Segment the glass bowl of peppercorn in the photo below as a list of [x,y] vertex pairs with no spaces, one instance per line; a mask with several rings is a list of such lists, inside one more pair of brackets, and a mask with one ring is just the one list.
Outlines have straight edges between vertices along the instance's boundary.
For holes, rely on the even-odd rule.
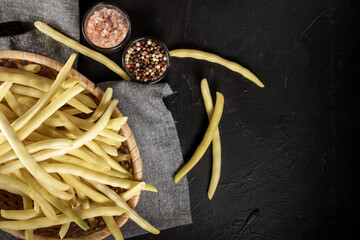
[[160,41],[151,37],[141,37],[133,40],[128,44],[124,50],[122,60],[123,66],[126,72],[131,78],[134,82],[135,81],[143,83],[151,84],[155,83],[159,81],[164,77],[168,70],[170,65],[170,58],[169,51],[165,45]]

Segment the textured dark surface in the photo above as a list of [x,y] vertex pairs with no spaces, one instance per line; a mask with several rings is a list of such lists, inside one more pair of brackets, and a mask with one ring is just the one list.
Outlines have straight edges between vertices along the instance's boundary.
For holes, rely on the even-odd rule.
[[[184,158],[189,159],[205,131],[208,123],[200,91],[200,80],[207,76],[213,95],[217,90],[225,95],[225,109],[220,127],[223,151],[222,175],[218,189],[212,201],[208,200],[206,194],[211,172],[211,154],[209,150],[196,167],[188,174],[193,220],[194,224],[164,231],[158,236],[146,235],[132,239],[321,239],[353,239],[359,222],[359,199],[356,193],[359,180],[359,153],[355,140],[357,136],[359,77],[359,14],[354,1],[332,0],[224,1],[206,0],[190,1],[152,1],[117,1],[128,13],[132,22],[132,38],[145,35],[152,35],[163,41],[170,49],[181,48],[194,48],[209,51],[240,63],[255,73],[267,86],[262,90],[240,76],[214,64],[188,59],[172,59],[172,67],[165,79],[176,93],[165,100],[175,119]],[[117,76],[96,62],[80,55],[78,70],[95,82],[117,80]],[[95,1],[80,0],[81,17]],[[108,55],[121,64],[121,53]]]

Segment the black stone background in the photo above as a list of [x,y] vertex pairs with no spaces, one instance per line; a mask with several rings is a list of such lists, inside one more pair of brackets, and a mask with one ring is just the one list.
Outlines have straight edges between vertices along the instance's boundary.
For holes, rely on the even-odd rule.
[[[359,222],[359,199],[357,195],[359,179],[359,154],[357,140],[358,121],[359,61],[359,8],[355,6],[356,1],[338,0],[281,0],[271,1],[249,0],[229,1],[203,0],[169,1],[123,0],[117,1],[128,13],[132,22],[132,38],[145,35],[151,35],[163,41],[170,49],[183,48],[193,48],[212,52],[241,64],[253,71],[267,86],[262,90],[242,77],[218,65],[192,59],[171,59],[171,70],[163,81],[168,82],[175,93],[165,100],[175,119],[184,159],[188,161],[205,132],[208,122],[200,92],[200,82],[203,77],[207,77],[214,97],[216,91],[222,92],[225,97],[225,109],[220,126],[223,153],[222,174],[219,186],[213,200],[209,201],[206,194],[211,173],[211,151],[208,150],[197,166],[188,174],[193,224],[163,231],[157,237],[149,234],[131,239],[149,239],[354,239]],[[80,55],[79,62],[79,71],[95,82],[116,80],[120,78],[98,63]],[[97,1],[80,0],[81,17]],[[121,63],[121,53],[107,55],[116,62]],[[247,219],[253,219],[242,231]]]

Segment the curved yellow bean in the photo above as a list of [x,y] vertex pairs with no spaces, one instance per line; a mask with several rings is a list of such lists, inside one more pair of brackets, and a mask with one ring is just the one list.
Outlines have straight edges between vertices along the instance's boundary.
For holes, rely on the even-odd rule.
[[193,58],[207,61],[219,64],[231,70],[240,74],[246,78],[253,82],[257,85],[262,88],[264,87],[264,84],[250,71],[239,64],[225,59],[217,55],[210,53],[198,50],[188,49],[178,49],[170,51],[170,56],[172,57],[187,58]]
[[128,201],[129,200],[136,195],[138,195],[141,191],[142,190],[144,189],[146,184],[144,183],[146,182],[141,182],[136,185],[136,186],[125,192],[120,194],[120,196],[124,201]]
[[115,239],[116,240],[122,240],[124,239],[120,229],[117,224],[113,217],[111,216],[103,216],[104,221],[106,224],[111,233]]
[[113,92],[113,89],[111,88],[107,88],[101,100],[99,105],[95,111],[93,113],[89,119],[88,117],[88,121],[93,122],[97,120],[104,112],[109,103],[110,103]]
[[121,67],[120,67],[114,62],[102,54],[88,48],[84,46],[72,39],[66,36],[55,30],[43,22],[37,21],[34,24],[37,29],[45,34],[71,48],[101,63],[116,73],[120,76],[125,80],[130,80],[130,77],[125,73]]

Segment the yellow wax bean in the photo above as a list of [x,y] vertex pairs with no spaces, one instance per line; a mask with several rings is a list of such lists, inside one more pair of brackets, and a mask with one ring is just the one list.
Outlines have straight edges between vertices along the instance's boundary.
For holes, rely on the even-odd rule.
[[37,64],[28,64],[23,66],[19,69],[21,70],[32,73],[37,73],[41,70],[41,66]]
[[[4,229],[15,230],[22,230],[31,229],[44,228],[62,224],[73,221],[71,218],[64,214],[59,214],[56,219],[51,219],[47,217],[42,217],[29,220],[17,221],[0,221],[0,228]],[[125,211],[121,208],[117,207],[98,207],[90,209],[83,210],[79,210],[75,212],[81,217],[79,218],[86,219],[91,217],[108,216],[118,216],[122,215]]]
[[68,231],[68,230],[70,226],[71,222],[67,222],[67,223],[62,224],[60,229],[59,231],[59,235],[61,239],[63,239]]
[[114,62],[102,54],[88,48],[84,46],[72,39],[68,37],[53,29],[46,24],[39,21],[36,21],[34,24],[37,29],[54,39],[79,52],[86,56],[87,56],[101,63],[116,73],[120,76],[125,80],[130,80],[130,77],[125,73],[121,67],[120,67]]
[[113,217],[111,216],[103,216],[104,221],[115,239],[116,240],[122,240],[124,239],[120,229],[117,224]]
[[103,96],[97,109],[96,109],[88,120],[88,121],[93,122],[97,120],[104,112],[105,111],[108,104],[110,103],[113,92],[113,89],[111,88],[107,88]]
[[144,183],[146,182],[140,182],[142,183],[138,183],[136,186],[125,192],[120,194],[120,196],[124,201],[128,201],[129,200],[133,197],[137,195],[144,189],[146,184]]
[[3,218],[17,220],[25,220],[36,217],[38,214],[34,209],[18,210],[9,210],[1,209],[1,215]]
[[240,74],[246,78],[253,82],[257,85],[262,88],[264,87],[264,84],[251,72],[250,71],[239,64],[225,59],[217,55],[210,53],[198,50],[188,49],[178,49],[170,51],[170,56],[172,57],[187,58],[191,58],[203,60],[219,64],[231,70]]
[[13,83],[9,82],[5,82],[1,84],[0,89],[0,102],[1,102],[5,95],[11,87]]

